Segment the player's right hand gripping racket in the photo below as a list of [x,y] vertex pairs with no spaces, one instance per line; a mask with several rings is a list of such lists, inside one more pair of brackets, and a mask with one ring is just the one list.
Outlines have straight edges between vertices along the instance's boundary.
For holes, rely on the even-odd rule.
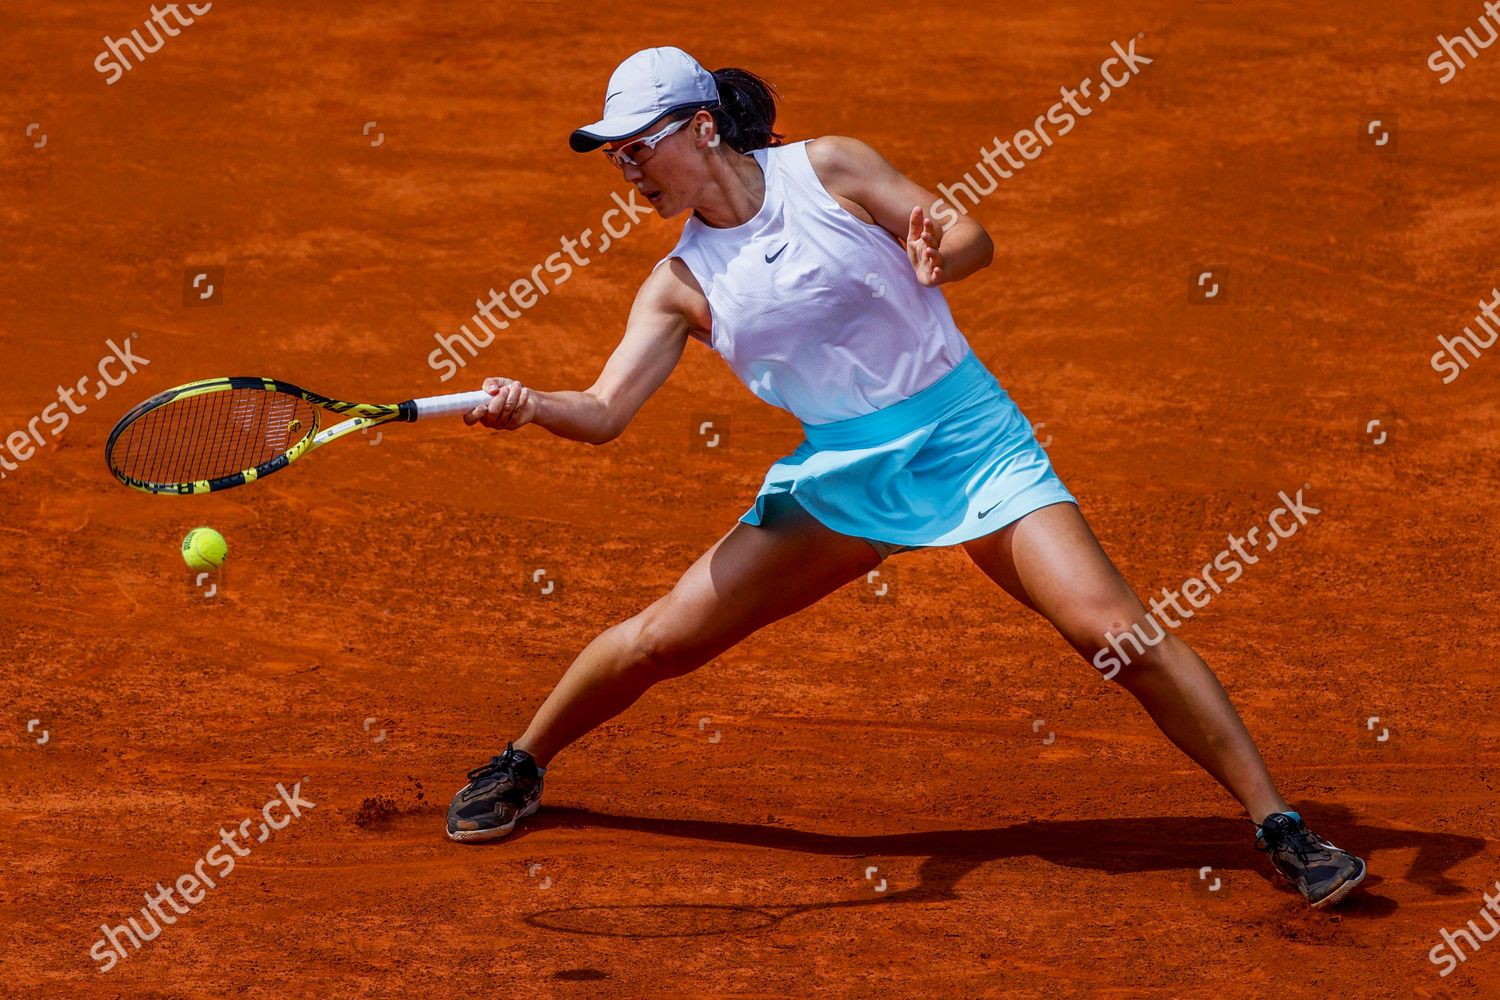
[[[253,377],[224,377],[193,382],[169,389],[137,405],[121,418],[109,435],[105,448],[109,469],[123,484],[148,493],[191,494],[219,491],[259,480],[331,441],[378,424],[462,413],[488,403],[492,395],[479,391],[414,399],[396,404],[370,404],[339,401],[276,379]],[[352,417],[319,432],[320,409]]]

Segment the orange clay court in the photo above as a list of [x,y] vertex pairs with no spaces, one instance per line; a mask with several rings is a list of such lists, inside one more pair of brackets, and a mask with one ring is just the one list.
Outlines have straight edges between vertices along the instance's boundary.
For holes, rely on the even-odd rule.
[[[1481,45],[1496,21],[1473,2],[913,4],[269,3],[198,5],[154,52],[112,64],[104,40],[148,33],[149,3],[24,4],[5,17],[0,261],[0,513],[3,898],[0,995],[26,997],[576,996],[1481,997],[1500,994],[1500,942],[1484,939],[1500,869],[1496,838],[1500,349],[1483,346],[1500,285],[1500,46]],[[1314,910],[1276,880],[1239,804],[1165,738],[1137,703],[951,546],[906,552],[645,696],[550,762],[543,808],[499,842],[461,846],[444,837],[445,809],[467,772],[517,736],[582,647],[662,596],[752,503],[767,469],[802,440],[797,418],[758,399],[698,341],[617,440],[595,447],[529,427],[501,434],[448,418],[354,433],[257,484],[203,496],[151,496],[116,483],[103,460],[106,436],[130,406],[171,386],[220,375],[270,375],[340,399],[382,403],[475,389],[494,374],[543,390],[587,389],[619,340],[635,293],[687,218],[626,211],[632,188],[601,155],[570,152],[569,131],[598,117],[610,70],[633,51],[667,44],[773,82],[787,140],[853,135],[927,190],[943,184],[995,241],[993,265],[943,289],[960,331],[1022,409],[1112,560],[1142,598],[1178,589],[1292,496],[1317,510],[1175,630],[1220,677],[1287,799],[1370,872],[1337,909]],[[977,169],[997,138],[1012,139],[1128,44],[1147,62],[999,180]],[[198,899],[137,947],[95,944],[185,875]],[[508,324],[483,345],[458,343],[477,301],[524,278]],[[196,575],[177,547],[199,525],[228,539],[224,568]],[[203,860],[238,830],[233,871]],[[554,254],[590,231],[567,278]]]

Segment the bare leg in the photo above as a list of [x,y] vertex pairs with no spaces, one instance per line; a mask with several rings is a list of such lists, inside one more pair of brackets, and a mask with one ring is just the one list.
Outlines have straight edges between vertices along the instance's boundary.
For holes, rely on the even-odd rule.
[[[964,544],[970,556],[984,572],[1020,602],[1045,616],[1086,660],[1108,646],[1106,635],[1119,635],[1146,619],[1146,609],[1112,564],[1076,506],[1064,502],[1040,509],[995,533]],[[1257,824],[1269,814],[1287,810],[1250,735],[1213,672],[1192,649],[1169,632],[1163,641],[1133,659],[1114,676],[1144,707],[1166,736],[1237,798]],[[1148,635],[1155,635],[1155,626],[1143,625]]]
[[880,564],[880,558],[867,542],[828,530],[790,498],[779,498],[761,527],[738,523],[687,570],[671,591],[635,616],[602,632],[578,655],[515,744],[546,766],[554,755],[582,735],[628,708],[653,684],[694,670],[763,626],[802,609]]

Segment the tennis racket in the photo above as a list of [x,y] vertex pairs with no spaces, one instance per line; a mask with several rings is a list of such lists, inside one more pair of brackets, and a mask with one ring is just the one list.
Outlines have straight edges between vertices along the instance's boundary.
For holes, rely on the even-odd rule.
[[[414,399],[395,404],[373,404],[339,401],[276,379],[253,377],[223,377],[186,383],[151,397],[128,411],[113,428],[104,448],[111,473],[125,485],[148,493],[191,494],[214,492],[257,481],[332,441],[379,424],[462,413],[488,403],[491,394],[479,391]],[[320,413],[324,410],[353,417],[320,430]]]

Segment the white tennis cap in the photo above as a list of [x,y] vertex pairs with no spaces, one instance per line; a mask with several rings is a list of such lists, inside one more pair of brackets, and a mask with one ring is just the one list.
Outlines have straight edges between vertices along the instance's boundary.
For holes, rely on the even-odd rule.
[[603,117],[598,121],[575,130],[570,136],[570,147],[577,152],[590,152],[604,144],[634,135],[674,112],[694,108],[710,108],[720,103],[716,80],[692,57],[677,47],[657,47],[636,52],[616,68],[607,85]]

